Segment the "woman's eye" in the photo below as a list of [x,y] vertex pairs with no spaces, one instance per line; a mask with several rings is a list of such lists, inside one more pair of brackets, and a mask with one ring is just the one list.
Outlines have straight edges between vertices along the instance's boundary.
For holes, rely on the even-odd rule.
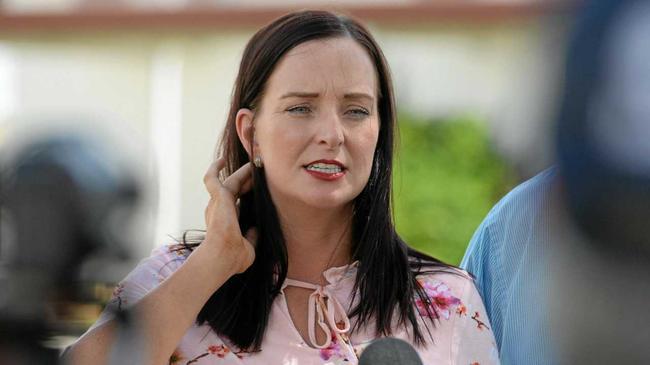
[[312,111],[311,110],[308,106],[296,106],[294,107],[288,108],[286,111],[293,114],[306,114]]
[[356,118],[363,118],[370,115],[369,111],[363,108],[354,108],[347,111],[346,114],[350,115]]

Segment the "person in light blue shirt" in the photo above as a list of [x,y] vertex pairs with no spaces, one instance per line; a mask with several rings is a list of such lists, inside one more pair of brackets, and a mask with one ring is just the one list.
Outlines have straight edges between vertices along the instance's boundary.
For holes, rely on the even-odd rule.
[[473,236],[460,266],[475,276],[478,289],[484,301],[503,364],[554,364],[553,357],[548,315],[545,301],[549,294],[548,279],[544,259],[549,253],[549,228],[552,224],[550,214],[553,191],[557,185],[558,172],[556,167],[551,167],[515,188],[494,206]]
[[569,51],[556,132],[557,161],[555,165],[518,186],[496,204],[474,234],[460,266],[475,276],[477,287],[484,301],[503,364],[650,364],[650,339],[648,303],[650,299],[650,150],[648,142],[650,127],[649,87],[650,66],[650,0],[596,0],[587,2],[579,15]]

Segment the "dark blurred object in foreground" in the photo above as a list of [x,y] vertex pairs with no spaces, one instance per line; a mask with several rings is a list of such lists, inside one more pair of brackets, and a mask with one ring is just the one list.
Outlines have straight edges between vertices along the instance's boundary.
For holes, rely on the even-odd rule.
[[[558,153],[562,182],[555,218],[553,244],[549,259],[554,289],[547,299],[562,364],[644,364],[650,362],[650,314],[647,309],[650,293],[650,0],[610,1],[590,1],[578,19],[577,29],[570,50],[566,73],[565,91],[558,129]],[[573,221],[575,226],[562,224]]]
[[576,222],[592,241],[613,254],[637,254],[650,256],[650,0],[606,1],[601,0],[588,3],[578,22],[570,50],[566,71],[565,90],[558,128],[558,155],[570,208]]
[[131,223],[141,188],[133,172],[120,161],[114,146],[108,145],[100,135],[68,132],[45,133],[4,152],[0,173],[0,195],[2,251],[0,257],[4,271],[0,277],[0,351],[4,362],[17,365],[28,364],[57,364],[58,352],[45,348],[42,344],[51,335],[57,333],[51,322],[54,306],[63,303],[87,300],[87,295],[80,284],[79,272],[86,259],[94,255],[110,257],[116,261],[134,259],[134,249],[124,231]]

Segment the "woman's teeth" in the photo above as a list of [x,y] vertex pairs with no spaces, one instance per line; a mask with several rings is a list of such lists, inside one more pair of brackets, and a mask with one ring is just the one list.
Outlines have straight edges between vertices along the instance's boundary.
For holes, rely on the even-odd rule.
[[314,171],[331,174],[340,173],[342,170],[340,166],[333,164],[316,163],[311,165],[307,166],[307,170]]

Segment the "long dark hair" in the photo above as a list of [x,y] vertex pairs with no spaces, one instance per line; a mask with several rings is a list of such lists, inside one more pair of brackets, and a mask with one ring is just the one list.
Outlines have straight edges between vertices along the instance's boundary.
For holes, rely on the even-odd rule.
[[[237,136],[235,120],[238,109],[245,108],[254,109],[258,107],[266,82],[280,59],[291,49],[300,44],[311,40],[336,37],[348,37],[355,40],[367,51],[375,66],[379,82],[378,101],[380,128],[372,169],[367,185],[355,200],[352,226],[353,258],[359,262],[354,291],[359,296],[358,304],[349,315],[357,318],[353,329],[358,329],[374,320],[378,335],[391,335],[395,313],[400,326],[411,325],[414,343],[425,344],[423,332],[418,324],[415,304],[416,296],[426,304],[430,304],[430,300],[416,281],[416,276],[424,272],[451,271],[450,266],[407,246],[394,230],[391,207],[391,184],[395,121],[396,117],[391,77],[385,58],[376,42],[365,27],[353,19],[323,11],[302,11],[285,15],[258,31],[250,40],[245,48],[234,88],[228,119],[220,144],[220,153],[227,161],[226,174],[230,174],[249,161],[249,155]],[[288,270],[287,250],[276,210],[271,198],[262,168],[254,168],[252,191],[240,197],[240,227],[244,233],[251,227],[256,227],[258,234],[255,261],[245,272],[232,277],[219,288],[205,304],[196,319],[199,324],[207,323],[219,334],[224,336],[241,349],[256,350],[260,348],[268,321],[272,303],[280,291]],[[184,237],[182,247],[191,249],[197,244]],[[437,318],[436,313],[430,312],[426,317]],[[425,324],[426,330],[433,341],[429,327]],[[429,305],[425,305],[428,311],[434,311]]]

